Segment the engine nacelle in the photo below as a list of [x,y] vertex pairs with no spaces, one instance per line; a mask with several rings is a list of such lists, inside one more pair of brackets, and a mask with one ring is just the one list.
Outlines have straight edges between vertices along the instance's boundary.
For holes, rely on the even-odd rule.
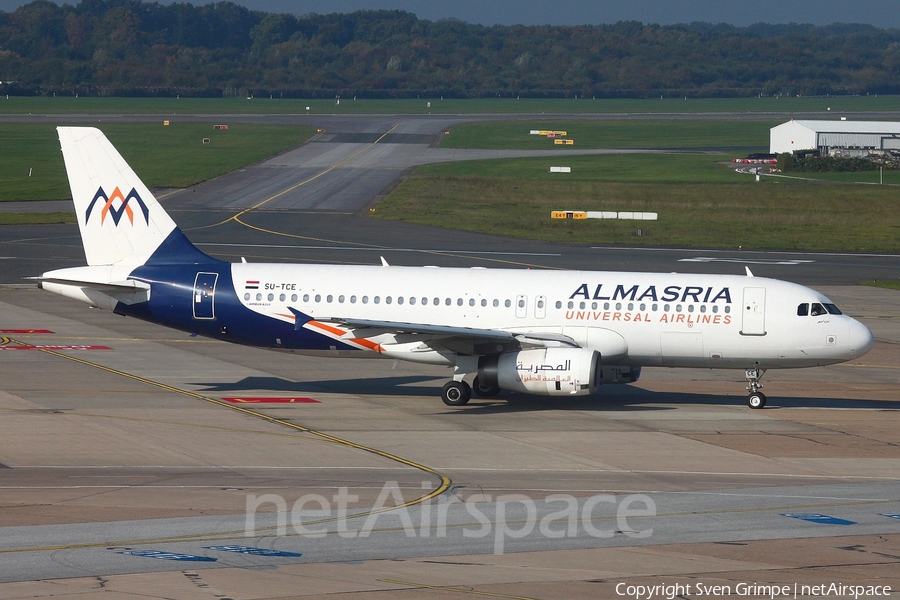
[[478,375],[480,382],[487,386],[499,388],[511,391],[553,396],[568,395],[585,395],[593,393],[596,388],[596,377],[599,366],[600,354],[595,350],[580,348],[542,348],[482,357],[479,361]]
[[602,365],[598,371],[597,384],[627,384],[635,382],[639,379],[641,372],[641,367],[634,367],[615,365]]

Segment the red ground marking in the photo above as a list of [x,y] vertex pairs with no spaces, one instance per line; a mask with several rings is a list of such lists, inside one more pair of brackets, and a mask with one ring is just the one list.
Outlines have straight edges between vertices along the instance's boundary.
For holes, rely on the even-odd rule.
[[221,400],[233,403],[320,403],[320,401],[311,398],[303,397],[226,397]]
[[0,333],[15,334],[53,334],[56,333],[50,330],[42,329],[0,329]]
[[111,347],[99,345],[0,345],[0,351],[5,350],[112,350]]

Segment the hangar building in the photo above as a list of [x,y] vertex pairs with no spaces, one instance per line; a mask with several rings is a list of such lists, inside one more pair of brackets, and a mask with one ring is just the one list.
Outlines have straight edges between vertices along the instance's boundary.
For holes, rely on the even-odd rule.
[[819,150],[821,155],[838,154],[846,156],[866,156],[870,154],[893,150],[900,151],[900,122],[801,120],[793,120],[770,129],[770,152],[774,154],[785,153],[792,153],[803,150]]

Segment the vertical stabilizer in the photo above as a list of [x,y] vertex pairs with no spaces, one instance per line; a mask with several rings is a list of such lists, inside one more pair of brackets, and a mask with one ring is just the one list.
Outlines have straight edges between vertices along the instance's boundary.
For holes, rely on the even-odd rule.
[[178,228],[153,195],[100,130],[86,127],[57,127],[58,133],[88,265],[144,265]]

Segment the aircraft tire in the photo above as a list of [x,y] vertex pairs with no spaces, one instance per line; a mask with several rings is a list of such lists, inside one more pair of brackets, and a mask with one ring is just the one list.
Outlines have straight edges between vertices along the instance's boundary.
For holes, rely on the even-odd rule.
[[449,406],[461,406],[467,404],[471,397],[471,389],[469,385],[463,381],[450,381],[443,386],[441,398],[444,403]]
[[496,396],[502,390],[498,387],[488,386],[483,385],[478,376],[476,376],[472,385],[472,390],[477,396],[484,397],[489,397]]
[[763,393],[759,392],[753,392],[748,397],[748,406],[752,409],[763,409],[766,405],[766,397]]

